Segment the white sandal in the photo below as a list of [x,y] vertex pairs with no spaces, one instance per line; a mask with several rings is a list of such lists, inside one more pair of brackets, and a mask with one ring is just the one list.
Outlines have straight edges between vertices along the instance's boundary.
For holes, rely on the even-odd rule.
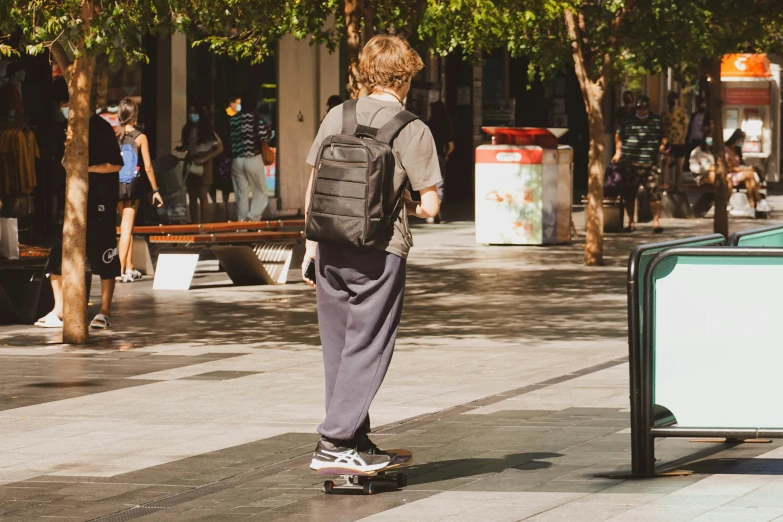
[[103,314],[99,313],[95,317],[90,324],[90,327],[94,329],[102,329],[104,330],[109,329],[110,325],[108,317]]
[[39,327],[46,328],[63,328],[63,322],[53,311],[48,314],[34,323],[34,325]]

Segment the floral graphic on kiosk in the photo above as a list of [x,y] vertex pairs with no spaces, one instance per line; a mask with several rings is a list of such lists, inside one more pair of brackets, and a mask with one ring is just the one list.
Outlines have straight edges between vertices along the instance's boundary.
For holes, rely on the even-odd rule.
[[489,244],[541,245],[568,241],[570,237],[571,181],[571,164],[572,152],[570,147],[558,146],[557,139],[566,129],[502,128],[488,127],[483,130],[493,136],[493,145],[481,145],[476,151],[476,239],[478,243]]

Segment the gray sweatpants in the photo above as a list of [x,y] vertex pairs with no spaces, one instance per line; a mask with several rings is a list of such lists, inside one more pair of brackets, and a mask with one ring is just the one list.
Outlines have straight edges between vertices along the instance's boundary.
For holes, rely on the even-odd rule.
[[318,246],[317,263],[317,308],[325,371],[325,395],[326,417],[318,429],[321,435],[330,439],[349,440],[358,432],[370,432],[369,409],[389,367],[398,330],[403,301],[406,271],[406,260],[378,249],[349,247],[322,244]]

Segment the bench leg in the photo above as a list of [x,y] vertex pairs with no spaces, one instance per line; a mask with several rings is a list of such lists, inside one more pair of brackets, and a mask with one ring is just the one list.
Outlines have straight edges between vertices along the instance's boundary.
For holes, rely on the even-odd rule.
[[220,245],[211,248],[226,273],[235,285],[244,286],[275,284],[275,282],[249,245],[230,245],[226,246]]
[[289,271],[294,253],[295,243],[263,243],[255,246],[254,251],[258,258],[264,265],[264,267],[276,284],[286,284]]
[[159,255],[153,285],[153,290],[188,290],[191,285],[199,258],[199,253],[169,254],[163,253]]
[[134,236],[132,244],[132,260],[134,268],[140,271],[143,275],[150,276],[154,275],[155,272],[148,244],[144,237]]

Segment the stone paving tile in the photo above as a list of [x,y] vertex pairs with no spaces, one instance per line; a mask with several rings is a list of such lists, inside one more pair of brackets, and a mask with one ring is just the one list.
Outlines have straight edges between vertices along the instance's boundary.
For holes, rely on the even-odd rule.
[[694,518],[692,522],[768,522],[774,520],[778,520],[778,517],[783,514],[783,507],[762,507],[758,508],[752,507],[739,507],[723,506]]
[[[223,275],[199,275],[199,290],[173,295],[157,293],[150,307],[151,280],[118,289],[116,328],[79,349],[48,345],[57,335],[21,327],[0,327],[0,369],[0,411],[0,440],[0,485],[0,509],[16,511],[18,520],[35,520],[48,510],[62,519],[81,520],[161,498],[268,465],[273,466],[257,480],[168,508],[144,520],[354,520],[384,512],[395,520],[438,519],[426,506],[443,506],[451,520],[557,519],[586,520],[654,520],[673,505],[679,520],[697,516],[750,517],[774,506],[780,444],[765,448],[697,446],[681,440],[657,442],[657,455],[666,462],[697,454],[694,477],[632,482],[594,477],[599,472],[628,467],[627,363],[545,386],[532,386],[625,356],[624,266],[632,244],[655,239],[644,226],[637,235],[607,238],[606,267],[592,270],[579,266],[582,256],[578,243],[543,249],[477,248],[469,227],[460,224],[425,228],[411,258],[406,307],[394,362],[372,411],[375,425],[397,422],[499,394],[491,404],[457,415],[432,414],[407,430],[404,423],[377,439],[383,446],[416,448],[409,488],[372,497],[355,495],[323,496],[319,490],[322,479],[303,466],[291,469],[277,463],[309,453],[315,443],[314,428],[323,415],[321,365],[312,293],[301,285],[271,288],[213,288]],[[666,221],[667,236],[682,237],[706,231],[710,223]],[[171,315],[191,325],[187,332],[170,329]],[[519,297],[546,294],[546,300]],[[219,326],[210,317],[223,318]]]

